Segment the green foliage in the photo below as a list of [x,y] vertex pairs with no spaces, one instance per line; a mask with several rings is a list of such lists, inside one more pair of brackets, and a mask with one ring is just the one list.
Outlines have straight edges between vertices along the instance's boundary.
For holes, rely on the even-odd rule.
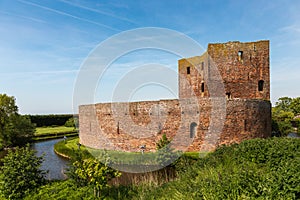
[[55,200],[59,199],[62,200],[66,199],[71,200],[76,200],[80,199],[89,200],[98,199],[115,200],[120,199],[118,200],[123,200],[127,199],[130,200],[134,198],[137,194],[136,187],[131,186],[127,186],[111,187],[109,190],[105,191],[105,197],[100,198],[94,197],[94,190],[93,186],[86,186],[78,187],[74,182],[70,180],[64,181],[58,181],[50,182],[49,184],[42,186],[35,191],[26,196],[23,200]]
[[69,114],[63,115],[55,115],[51,114],[49,115],[29,115],[30,119],[31,119],[32,123],[36,124],[37,127],[41,127],[56,126],[64,126],[67,121],[71,118],[73,118],[73,115]]
[[275,103],[275,107],[278,108],[278,109],[283,111],[288,112],[292,111],[291,107],[292,99],[293,98],[287,97],[282,97],[277,100],[279,101]]
[[6,145],[9,146],[22,146],[29,142],[33,136],[35,131],[35,127],[34,124],[31,123],[30,119],[26,116],[17,115],[13,115],[10,117],[10,121],[6,126]]
[[58,153],[72,159],[75,158],[75,160],[80,157],[81,160],[81,158],[83,159],[92,158],[92,155],[86,149],[82,144],[79,151],[78,146],[79,141],[78,137],[75,138],[68,138],[66,141],[66,142],[62,140],[54,145],[54,151]]
[[300,140],[287,138],[273,138],[271,139],[256,139],[243,142],[239,145],[225,146],[219,148],[214,152],[205,157],[198,160],[194,165],[181,175],[179,179],[159,187],[148,187],[147,189],[152,191],[145,194],[140,193],[137,195],[143,195],[143,199],[300,199]]
[[7,155],[2,159],[3,165],[0,169],[1,173],[0,176],[0,192],[5,198],[10,199],[19,199],[32,190],[41,185],[46,181],[43,177],[46,173],[46,172],[39,169],[42,163],[43,159],[42,157],[37,157],[34,151],[30,149],[29,145],[25,146],[27,147],[19,148],[18,147],[14,150],[9,150]]
[[[101,199],[187,199],[292,199],[300,199],[300,140],[289,138],[271,138],[269,139],[257,139],[245,141],[240,144],[219,147],[215,152],[212,152],[203,157],[196,153],[188,153],[183,156],[187,158],[185,165],[185,170],[179,174],[178,179],[161,185],[146,184],[131,186],[113,186],[103,190]],[[70,180],[60,182],[54,182],[40,188],[26,197],[26,199],[99,199],[93,196],[94,192],[94,185],[90,184],[79,186]],[[86,168],[93,169],[98,165],[91,160],[85,162]],[[85,178],[90,176],[86,172],[82,172]],[[83,159],[80,165],[84,164]]]
[[172,141],[168,139],[166,135],[167,134],[163,134],[161,139],[156,143],[156,146],[157,150],[161,149],[170,144],[171,142]]
[[77,187],[72,181],[68,180],[64,181],[57,181],[51,182],[46,185],[42,186],[35,191],[32,192],[23,199],[26,200],[44,200],[69,199],[73,200],[82,199],[88,200],[95,199],[94,197],[93,199],[93,188],[89,187]]
[[300,114],[300,97],[294,98],[284,97],[280,97],[282,98],[279,98],[275,105],[277,105],[276,106],[272,108],[272,132],[273,132],[275,136],[281,135],[282,136],[286,136],[288,133],[293,132],[293,125],[294,117]]
[[122,174],[110,167],[109,168],[110,160],[107,154],[103,153],[101,162],[98,160],[90,158],[86,159],[82,159],[82,154],[78,153],[72,162],[72,166],[70,168],[68,173],[69,177],[70,178],[79,186],[93,186],[94,188],[94,196],[99,197],[103,191],[109,187],[108,182],[112,179],[121,175]]
[[69,118],[64,125],[64,126],[69,127],[74,127],[74,129],[77,125],[78,127],[78,118],[71,117],[73,118]]
[[5,94],[0,94],[0,148],[12,146],[23,145],[25,144],[30,140],[34,133],[35,127],[31,122],[29,118],[25,116],[22,116],[18,114],[18,108],[15,104],[15,99],[14,97],[10,97]]
[[291,106],[292,111],[295,115],[299,115],[300,113],[300,97],[299,97],[292,99]]
[[166,167],[164,166],[174,165],[173,161],[174,162],[180,156],[180,152],[176,151],[170,146],[171,140],[169,140],[166,136],[166,134],[163,134],[161,139],[158,141],[156,145],[157,149],[157,153],[156,162],[160,165]]

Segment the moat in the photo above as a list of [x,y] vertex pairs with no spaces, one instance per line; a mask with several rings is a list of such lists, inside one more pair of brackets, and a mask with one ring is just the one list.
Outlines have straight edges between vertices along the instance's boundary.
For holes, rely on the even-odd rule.
[[[32,150],[33,148],[36,152],[36,156],[40,156],[44,155],[44,160],[42,164],[41,169],[49,171],[48,172],[48,173],[45,177],[46,179],[51,180],[57,179],[58,180],[66,179],[67,177],[65,174],[66,170],[68,166],[68,160],[61,157],[54,153],[54,145],[58,142],[62,140],[63,139],[52,139],[54,140],[50,140],[39,142],[37,142],[32,144]],[[6,152],[2,151],[0,153],[0,158],[4,157]]]

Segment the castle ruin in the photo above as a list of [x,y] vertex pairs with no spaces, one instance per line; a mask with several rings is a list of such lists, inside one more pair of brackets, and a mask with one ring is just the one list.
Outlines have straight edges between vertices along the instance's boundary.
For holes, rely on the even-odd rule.
[[155,151],[157,142],[163,134],[172,139],[172,147],[186,151],[205,151],[215,149],[218,145],[237,143],[248,139],[260,137],[262,138],[269,137],[271,133],[270,73],[269,62],[269,41],[245,42],[234,42],[209,44],[207,50],[203,55],[190,58],[185,58],[178,61],[178,69],[179,99],[151,101],[112,103],[103,103],[79,106],[79,131],[80,143],[86,146],[99,149],[106,149],[124,151],[139,151],[141,145],[146,145],[146,151]]

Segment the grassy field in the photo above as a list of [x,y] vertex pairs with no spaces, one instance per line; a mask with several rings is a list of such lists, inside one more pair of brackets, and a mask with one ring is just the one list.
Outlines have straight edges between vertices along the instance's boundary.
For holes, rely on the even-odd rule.
[[37,127],[36,129],[35,136],[50,135],[48,134],[52,135],[55,134],[71,132],[75,131],[74,127],[67,127],[63,126],[59,126],[57,127]]
[[73,127],[58,126],[56,127],[37,127],[34,135],[33,140],[37,141],[38,140],[45,140],[49,139],[62,138],[63,136],[72,137],[78,135],[77,130]]

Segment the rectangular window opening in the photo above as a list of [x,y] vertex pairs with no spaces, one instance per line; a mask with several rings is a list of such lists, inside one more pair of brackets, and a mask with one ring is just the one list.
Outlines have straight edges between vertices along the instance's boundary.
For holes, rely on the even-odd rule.
[[190,67],[187,67],[187,74],[190,74]]
[[263,91],[264,83],[264,81],[263,80],[259,80],[258,85],[258,91]]

